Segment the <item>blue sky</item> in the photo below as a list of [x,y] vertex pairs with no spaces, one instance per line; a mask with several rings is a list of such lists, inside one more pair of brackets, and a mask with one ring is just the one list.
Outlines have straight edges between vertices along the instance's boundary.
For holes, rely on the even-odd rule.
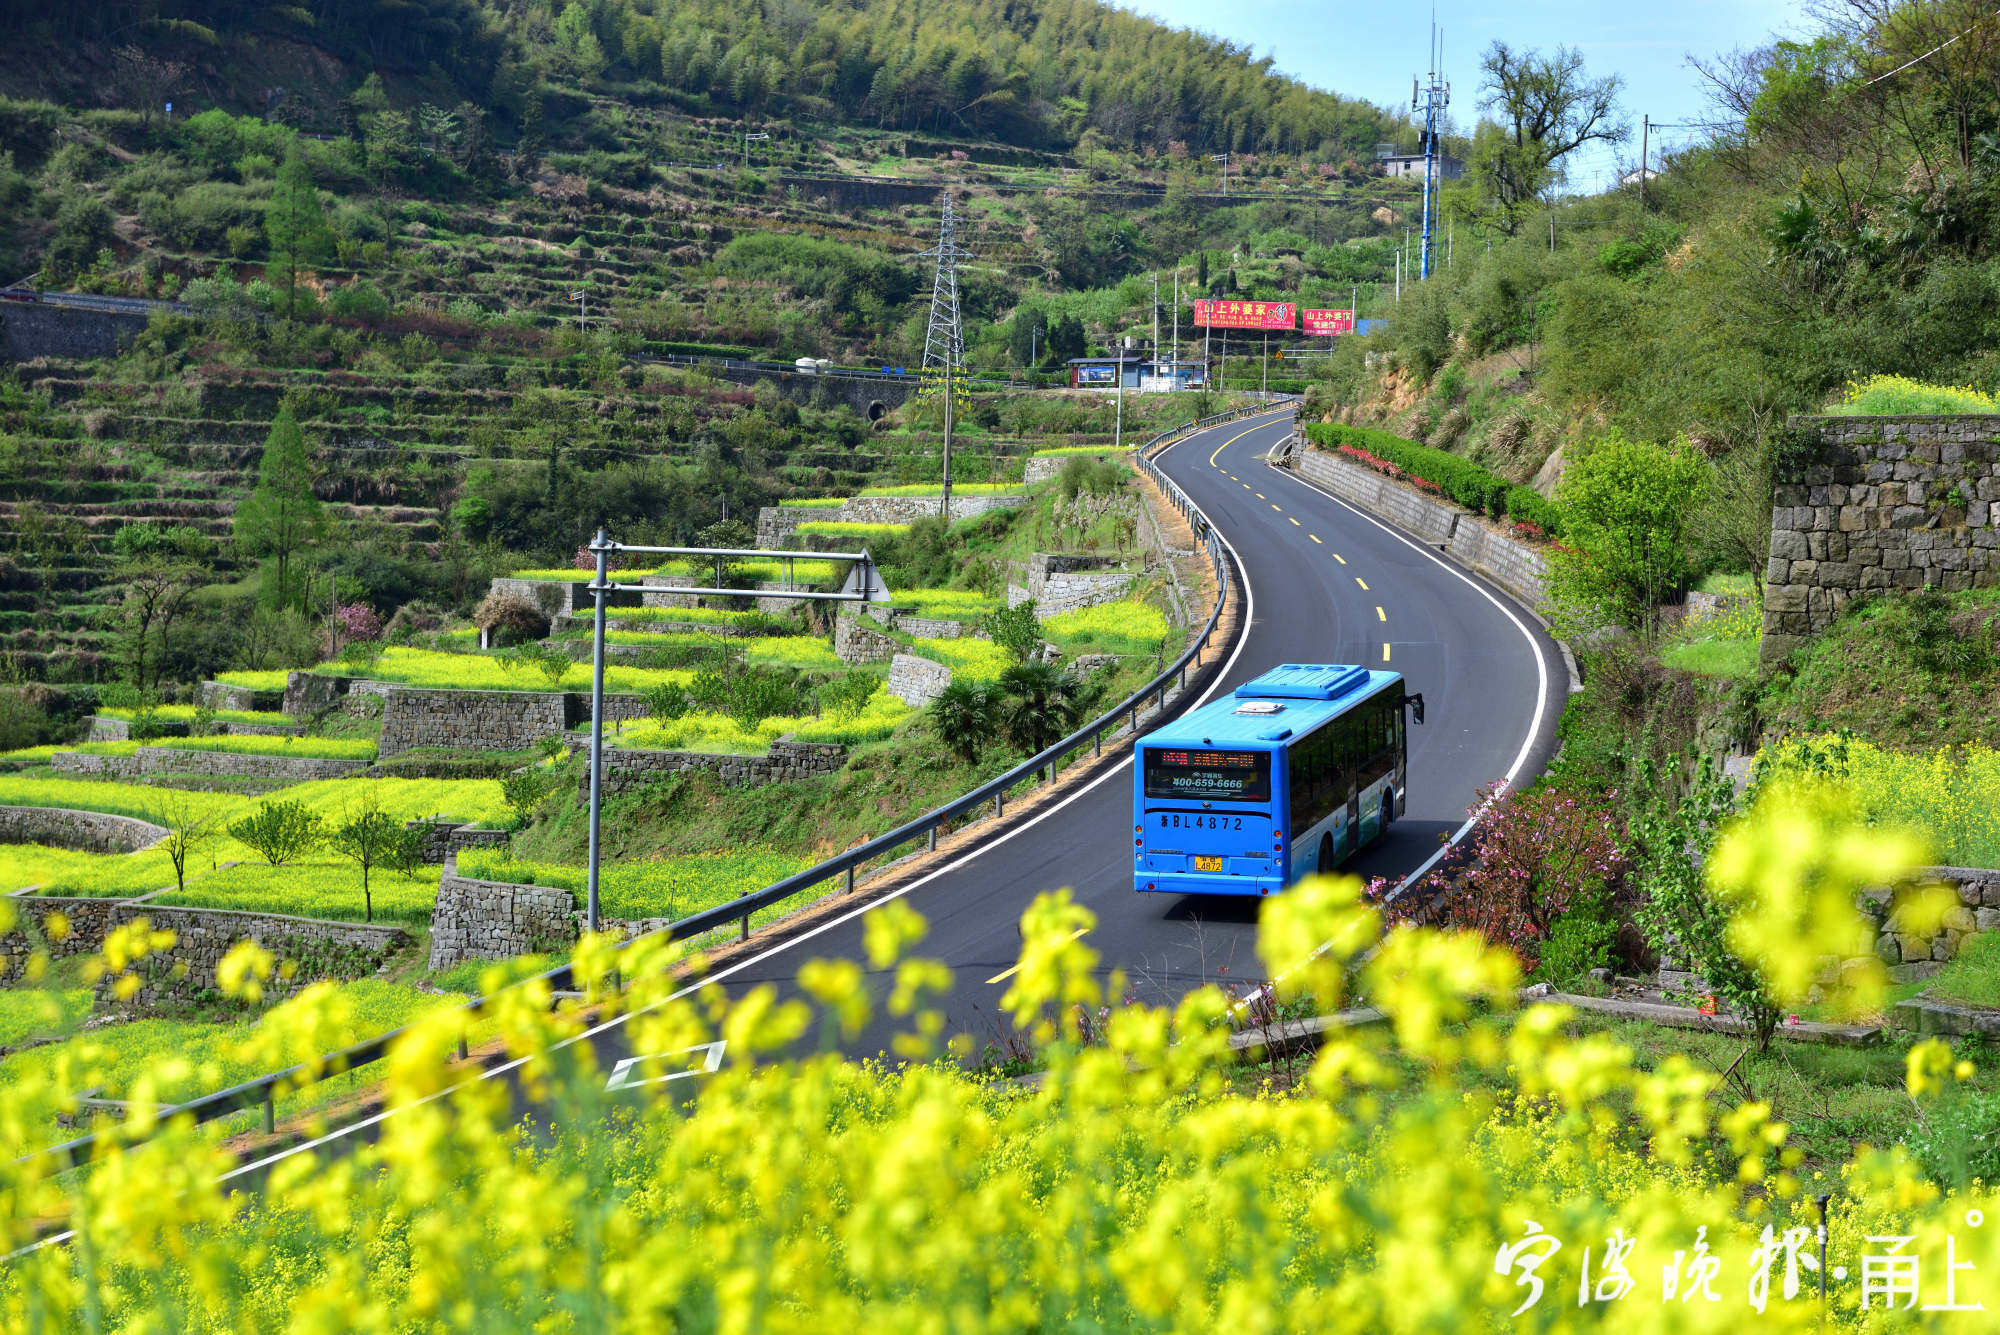
[[[1616,72],[1625,80],[1624,103],[1634,123],[1634,142],[1624,150],[1585,149],[1570,166],[1577,188],[1600,188],[1619,157],[1636,164],[1639,114],[1670,124],[1698,118],[1705,104],[1698,77],[1686,64],[1686,57],[1761,45],[1774,34],[1795,36],[1810,30],[1798,0],[1679,0],[1650,4],[1635,0],[1614,4],[1559,0],[1498,5],[1489,0],[1441,0],[1436,10],[1445,41],[1444,75],[1452,85],[1452,115],[1468,127],[1478,114],[1478,56],[1497,38],[1516,48],[1552,48],[1560,43],[1580,48],[1592,74]],[[1427,6],[1310,2],[1301,0],[1120,0],[1125,6],[1171,24],[1198,29],[1275,59],[1276,68],[1309,84],[1383,105],[1408,107],[1411,75],[1425,72],[1429,17]]]

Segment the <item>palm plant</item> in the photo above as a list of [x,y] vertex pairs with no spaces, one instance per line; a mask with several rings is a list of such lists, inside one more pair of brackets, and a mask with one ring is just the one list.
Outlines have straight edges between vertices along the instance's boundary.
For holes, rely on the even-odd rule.
[[1016,747],[1031,755],[1045,749],[1074,728],[1087,704],[1084,688],[1071,674],[1052,663],[1032,662],[1015,665],[1002,674],[997,683],[1000,696],[996,718],[1001,730]]
[[968,763],[975,762],[984,742],[993,733],[997,701],[992,691],[984,685],[963,681],[953,681],[932,701],[927,712],[942,741]]

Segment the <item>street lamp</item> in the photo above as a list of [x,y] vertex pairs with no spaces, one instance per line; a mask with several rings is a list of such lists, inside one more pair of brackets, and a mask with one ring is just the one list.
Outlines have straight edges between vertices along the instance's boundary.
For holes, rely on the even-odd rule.
[[744,167],[747,171],[750,166],[748,147],[750,142],[768,140],[771,136],[767,133],[752,133],[744,132],[743,137],[743,149]]

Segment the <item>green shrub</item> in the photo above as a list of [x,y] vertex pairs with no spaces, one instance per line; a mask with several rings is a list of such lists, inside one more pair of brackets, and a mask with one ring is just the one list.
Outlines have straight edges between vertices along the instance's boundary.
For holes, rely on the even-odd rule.
[[1410,441],[1387,432],[1335,423],[1308,423],[1304,429],[1308,439],[1329,449],[1357,451],[1429,484],[1463,507],[1496,519],[1509,515],[1539,527],[1549,537],[1561,531],[1560,508],[1531,490],[1514,484],[1464,457]]
[[1561,985],[1586,976],[1592,969],[1607,967],[1612,963],[1616,941],[1616,928],[1597,897],[1586,897],[1551,924],[1547,935],[1539,944],[1539,959],[1532,976],[1535,980]]
[[270,866],[278,866],[302,856],[320,843],[321,814],[298,801],[282,799],[262,802],[254,813],[230,825],[229,832],[235,839],[257,851]]

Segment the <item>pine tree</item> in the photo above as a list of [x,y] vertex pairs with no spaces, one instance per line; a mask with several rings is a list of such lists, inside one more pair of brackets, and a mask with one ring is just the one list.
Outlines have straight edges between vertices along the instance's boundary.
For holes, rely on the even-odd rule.
[[310,464],[301,429],[289,406],[280,409],[266,440],[255,491],[235,511],[234,539],[249,555],[273,558],[275,580],[268,593],[276,607],[304,606],[304,587],[296,587],[295,570],[299,558],[326,535],[327,521],[323,506],[313,492]]
[[298,272],[301,267],[323,262],[333,251],[333,236],[304,159],[295,146],[278,173],[265,215],[265,228],[269,252],[267,275],[285,291],[288,315],[295,311]]

